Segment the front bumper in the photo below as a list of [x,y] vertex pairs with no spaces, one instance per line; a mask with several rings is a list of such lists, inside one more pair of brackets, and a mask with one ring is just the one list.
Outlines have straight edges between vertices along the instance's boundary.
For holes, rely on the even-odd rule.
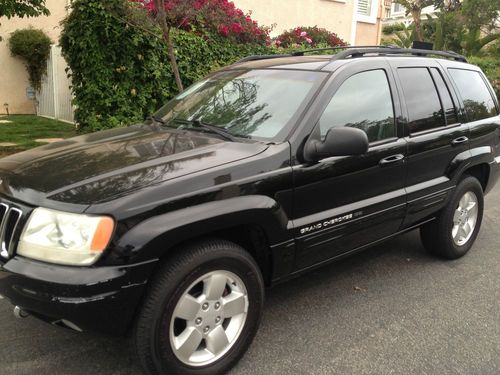
[[4,263],[0,263],[0,293],[14,305],[18,306],[33,315],[46,321],[57,324],[62,321],[69,322],[81,330],[116,335],[124,334],[131,325],[139,303],[145,290],[147,281],[157,261],[152,261],[134,265],[109,267],[71,267],[48,264],[19,257],[15,257]]

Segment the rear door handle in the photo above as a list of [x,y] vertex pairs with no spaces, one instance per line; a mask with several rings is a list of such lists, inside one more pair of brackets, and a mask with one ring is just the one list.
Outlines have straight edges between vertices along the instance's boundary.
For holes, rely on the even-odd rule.
[[380,166],[383,166],[399,162],[404,161],[405,156],[402,154],[398,154],[394,155],[381,159],[379,163]]
[[464,136],[457,138],[452,141],[452,145],[457,145],[467,142],[469,140],[468,137]]

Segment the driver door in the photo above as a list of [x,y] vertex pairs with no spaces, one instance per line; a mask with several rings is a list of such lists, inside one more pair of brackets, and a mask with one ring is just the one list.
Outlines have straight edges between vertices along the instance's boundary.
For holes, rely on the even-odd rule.
[[370,144],[368,152],[364,155],[331,157],[310,163],[299,164],[294,167],[295,192],[294,197],[294,224],[297,243],[296,268],[300,270],[355,250],[388,236],[398,231],[405,216],[406,203],[405,184],[407,143],[398,129],[397,118],[400,112],[399,103],[390,67],[383,61],[353,62],[334,77],[330,85],[327,99],[321,110],[311,137],[318,136],[323,140],[330,128],[347,126],[359,128],[367,133]]

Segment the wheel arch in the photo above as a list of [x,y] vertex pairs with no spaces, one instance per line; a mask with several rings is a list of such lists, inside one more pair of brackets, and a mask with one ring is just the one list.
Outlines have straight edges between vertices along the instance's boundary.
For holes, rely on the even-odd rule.
[[476,178],[480,183],[485,193],[489,190],[490,171],[491,168],[490,163],[494,160],[492,148],[489,146],[483,146],[468,150],[460,154],[452,161],[451,168],[451,178],[454,178],[457,182],[466,176],[471,176]]
[[117,251],[128,257],[130,261],[139,262],[151,259],[164,259],[187,243],[211,237],[225,239],[235,243],[246,249],[254,258],[260,267],[267,285],[270,281],[272,270],[272,262],[271,245],[288,240],[288,218],[281,206],[271,198],[264,196],[246,196],[208,203],[179,210],[149,218],[134,227],[118,240]]

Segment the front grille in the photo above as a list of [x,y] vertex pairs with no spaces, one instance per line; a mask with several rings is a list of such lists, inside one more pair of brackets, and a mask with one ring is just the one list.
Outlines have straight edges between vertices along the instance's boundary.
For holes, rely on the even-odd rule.
[[12,206],[5,203],[0,203],[0,257],[7,259],[13,255],[15,245],[16,235],[23,213],[21,209]]

